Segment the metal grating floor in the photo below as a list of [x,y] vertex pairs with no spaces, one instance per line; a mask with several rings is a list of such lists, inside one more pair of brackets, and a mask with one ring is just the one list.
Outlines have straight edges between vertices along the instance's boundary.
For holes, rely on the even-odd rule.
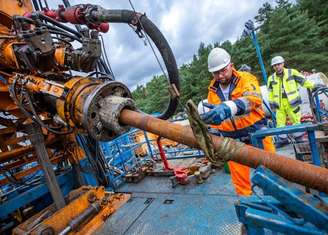
[[179,185],[175,188],[171,188],[171,183],[168,177],[147,177],[138,184],[125,184],[117,191],[122,192],[132,192],[132,198],[112,216],[106,222],[102,229],[96,233],[97,235],[108,234],[143,234],[147,235],[162,234],[205,234],[209,235],[214,234],[240,234],[240,224],[235,213],[234,204],[238,199],[234,192],[230,179],[230,175],[223,173],[223,171],[218,171],[211,175],[204,184],[190,184],[185,186]]

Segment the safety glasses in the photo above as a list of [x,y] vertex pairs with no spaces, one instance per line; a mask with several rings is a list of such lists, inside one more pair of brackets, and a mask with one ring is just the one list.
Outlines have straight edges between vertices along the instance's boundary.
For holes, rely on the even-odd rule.
[[280,63],[273,65],[273,68],[278,67],[279,67],[284,63]]
[[220,70],[213,72],[214,75],[225,75],[229,70],[231,66],[231,64],[230,62],[227,66]]

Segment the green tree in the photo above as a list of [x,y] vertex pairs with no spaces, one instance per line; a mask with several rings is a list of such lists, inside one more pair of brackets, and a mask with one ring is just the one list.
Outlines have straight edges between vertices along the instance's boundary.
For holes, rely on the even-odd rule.
[[306,12],[308,13],[309,17],[313,18],[318,26],[319,26],[319,33],[322,38],[324,41],[324,48],[321,48],[325,51],[328,51],[328,36],[327,38],[328,32],[328,5],[326,0],[311,0],[313,1],[305,0],[298,0],[299,7],[301,11]]
[[[256,22],[259,26],[256,33],[262,49],[262,55],[267,72],[271,73],[270,59],[275,55],[282,55],[286,60],[287,67],[295,68],[301,70],[310,70],[314,68],[323,72],[328,72],[326,61],[328,57],[328,5],[325,0],[298,0],[297,4],[293,5],[287,0],[276,0],[277,4],[274,9],[270,4],[266,3],[258,10],[258,15],[254,17]],[[242,37],[235,42],[225,41],[223,43],[217,42],[207,45],[200,43],[199,47],[191,62],[181,66],[179,70],[179,74],[181,82],[181,103],[184,104],[188,99],[192,99],[196,103],[207,97],[207,88],[212,77],[207,68],[207,58],[210,51],[213,47],[220,47],[224,48],[231,53],[232,59],[237,69],[242,64],[248,64],[253,68],[253,72],[257,77],[261,78],[261,72],[254,46],[250,37]],[[137,86],[136,90],[133,92],[133,96],[136,101],[138,107],[147,112],[161,112],[168,101],[168,84],[163,76],[155,76],[151,81],[144,86]]]
[[270,14],[272,13],[273,9],[271,5],[267,2],[263,4],[262,7],[260,7],[258,11],[258,15],[254,17],[256,23],[260,24],[261,25],[270,18]]
[[328,5],[326,0],[310,0],[312,1],[306,0],[298,0],[298,4],[299,8],[303,11],[307,11],[309,16],[312,18],[313,18],[317,21],[315,22],[320,22],[328,19]]
[[132,91],[132,95],[136,102],[137,107],[141,109],[143,111],[149,113],[158,113],[164,111],[169,100],[169,98],[168,83],[163,75],[159,76],[154,76],[152,80],[145,85],[147,86],[137,86],[136,90]]
[[286,9],[288,9],[286,10],[290,9],[290,8],[292,4],[287,0],[276,0],[278,10],[279,8]]
[[274,55],[279,54],[286,58],[289,66],[298,68],[301,70],[309,70],[314,67],[321,70],[325,71],[325,59],[328,56],[327,51],[322,51],[322,47],[324,46],[324,41],[320,36],[319,31],[320,33],[319,27],[313,19],[309,18],[307,14],[298,10],[298,8],[289,6],[289,8],[278,8],[273,12],[269,21],[271,31],[262,39],[269,41],[267,50],[270,51],[271,58]]
[[192,99],[196,103],[203,99],[207,97],[207,87],[210,80],[211,76],[207,69],[207,58],[210,51],[213,47],[212,45],[205,46],[204,43],[201,43],[198,50],[198,54],[193,56],[192,62],[188,65],[184,65],[180,71],[180,76],[182,83],[182,93],[181,102],[184,104],[188,99]]
[[261,32],[266,33],[271,29],[268,26],[268,22],[272,13],[274,9],[273,8],[270,4],[266,2],[262,6],[258,11],[258,15],[257,15],[254,17],[255,21],[261,28]]

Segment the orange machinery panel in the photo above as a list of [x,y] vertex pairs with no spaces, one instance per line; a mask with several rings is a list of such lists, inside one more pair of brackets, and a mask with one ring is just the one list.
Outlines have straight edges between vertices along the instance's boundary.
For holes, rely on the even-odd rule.
[[33,9],[32,4],[30,0],[0,0],[0,11],[3,13],[5,13],[10,16],[17,15],[22,15],[27,12],[31,12]]

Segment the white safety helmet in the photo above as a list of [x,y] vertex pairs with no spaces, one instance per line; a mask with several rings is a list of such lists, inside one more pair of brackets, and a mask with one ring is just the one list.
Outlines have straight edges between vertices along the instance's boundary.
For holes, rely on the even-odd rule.
[[202,104],[207,103],[209,102],[207,101],[209,100],[205,99],[203,100],[198,103],[197,109],[199,114],[203,114],[210,111],[211,110]]
[[222,69],[228,65],[231,61],[231,57],[229,53],[225,50],[221,48],[217,48],[217,47],[212,49],[208,56],[208,71],[212,73]]
[[281,56],[276,56],[272,58],[271,62],[271,66],[273,66],[277,64],[284,63],[285,61],[283,57]]

